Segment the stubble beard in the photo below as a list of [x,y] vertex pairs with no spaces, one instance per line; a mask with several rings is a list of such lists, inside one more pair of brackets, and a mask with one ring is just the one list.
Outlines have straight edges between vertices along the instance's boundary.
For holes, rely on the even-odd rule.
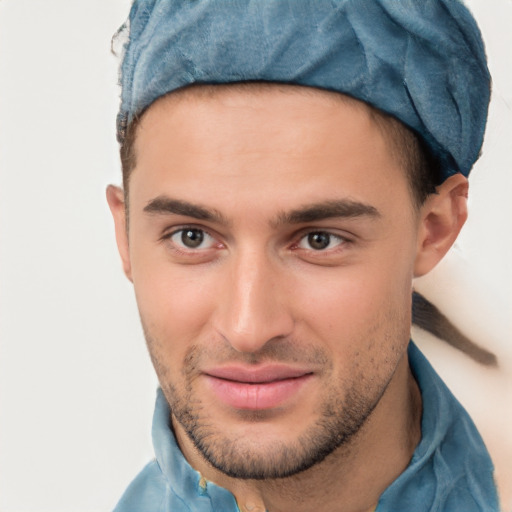
[[[171,396],[170,404],[173,416],[183,429],[196,448],[208,463],[218,470],[233,478],[261,480],[284,478],[296,475],[319,463],[336,450],[344,446],[348,447],[351,441],[360,430],[374,409],[379,400],[365,401],[352,394],[348,394],[343,404],[335,405],[336,399],[324,406],[319,418],[295,440],[274,441],[266,444],[264,449],[255,449],[259,443],[257,439],[248,441],[242,438],[228,438],[217,428],[202,419],[200,413],[182,404],[187,403],[176,397],[175,390],[171,387],[163,393]],[[251,419],[257,423],[259,414],[255,413]]]
[[[207,405],[194,393],[193,386],[196,365],[205,352],[196,347],[190,347],[182,373],[185,385],[180,388],[170,379],[159,358],[151,349],[155,342],[146,333],[148,347],[163,390],[174,417],[203,458],[216,469],[232,478],[261,480],[284,478],[299,474],[324,460],[330,454],[343,447],[350,449],[350,445],[362,428],[383,395],[392,377],[397,361],[387,361],[389,368],[379,379],[360,373],[351,376],[350,382],[338,382],[330,385],[326,397],[316,413],[317,419],[294,440],[269,441],[262,446],[259,439],[228,437],[222,427],[209,417]],[[268,418],[269,411],[244,411],[244,420],[255,424]],[[315,353],[311,356],[317,361],[328,358],[324,354]]]

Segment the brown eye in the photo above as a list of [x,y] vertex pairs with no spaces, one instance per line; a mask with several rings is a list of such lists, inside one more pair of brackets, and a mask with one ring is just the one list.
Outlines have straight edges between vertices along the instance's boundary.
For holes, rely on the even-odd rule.
[[298,245],[302,249],[317,251],[322,251],[328,249],[332,249],[341,245],[346,241],[343,237],[324,231],[313,231],[303,236]]
[[198,229],[186,229],[181,232],[181,241],[185,247],[194,249],[200,246],[204,240],[204,232]]
[[215,239],[205,231],[201,229],[190,227],[176,230],[169,238],[174,245],[183,250],[205,250],[210,249],[215,246]]
[[321,250],[325,249],[330,246],[331,240],[331,235],[327,233],[323,232],[315,232],[309,234],[307,238],[308,239],[308,243],[311,248],[315,250]]

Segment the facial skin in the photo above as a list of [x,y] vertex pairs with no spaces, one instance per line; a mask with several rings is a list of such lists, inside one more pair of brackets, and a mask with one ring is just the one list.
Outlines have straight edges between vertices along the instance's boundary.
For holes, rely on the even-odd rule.
[[407,179],[387,141],[363,104],[325,92],[307,93],[291,86],[255,91],[220,89],[216,93],[195,92],[167,97],[150,106],[140,125],[135,147],[137,162],[129,183],[129,226],[127,230],[122,191],[111,187],[107,195],[116,223],[116,233],[126,275],[132,279],[152,361],[171,409],[176,437],[186,457],[203,475],[273,510],[287,510],[276,494],[264,488],[269,479],[284,478],[283,483],[308,474],[321,484],[321,468],[335,468],[341,479],[354,485],[363,478],[376,484],[357,502],[352,497],[353,511],[372,504],[386,486],[405,468],[419,439],[420,397],[408,367],[406,348],[409,340],[412,278],[430,270],[448,249],[465,220],[465,178],[452,177],[420,211],[413,206]]

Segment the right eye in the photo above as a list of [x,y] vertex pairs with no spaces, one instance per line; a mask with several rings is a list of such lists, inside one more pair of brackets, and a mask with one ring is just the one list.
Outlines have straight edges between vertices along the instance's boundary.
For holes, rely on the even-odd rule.
[[207,250],[213,248],[217,241],[210,235],[202,229],[191,227],[187,227],[175,231],[167,237],[179,250]]

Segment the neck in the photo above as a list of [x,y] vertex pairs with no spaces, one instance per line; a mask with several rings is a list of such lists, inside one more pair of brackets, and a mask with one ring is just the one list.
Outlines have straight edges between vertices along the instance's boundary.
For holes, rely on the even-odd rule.
[[209,465],[195,449],[176,424],[175,428],[178,442],[189,463],[207,479],[229,490],[233,493],[242,512],[286,512],[292,510],[296,512],[340,510],[340,504],[345,512],[368,512],[374,510],[382,493],[406,468],[421,437],[421,397],[418,386],[411,373],[406,355],[403,356],[394,375],[376,407],[356,436],[347,445],[343,445],[318,464],[309,469],[291,477],[270,480],[240,480],[229,477]]

